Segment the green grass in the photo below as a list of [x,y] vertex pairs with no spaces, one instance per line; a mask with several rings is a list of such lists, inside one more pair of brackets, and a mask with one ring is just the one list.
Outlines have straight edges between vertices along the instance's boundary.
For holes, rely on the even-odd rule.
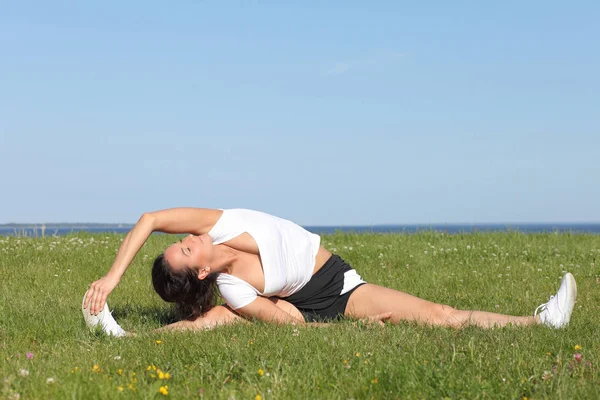
[[[261,323],[231,326],[203,332],[154,334],[152,330],[170,321],[171,309],[152,290],[150,279],[151,259],[175,239],[166,235],[154,235],[142,249],[108,302],[124,329],[137,332],[137,337],[116,339],[87,331],[80,310],[81,299],[89,284],[107,272],[123,236],[82,234],[60,237],[32,238],[0,237],[0,397],[43,398],[163,398],[158,388],[167,384],[170,398],[225,398],[248,399],[329,398],[338,399],[395,398],[596,398],[600,380],[600,236],[567,234],[480,233],[459,235],[425,232],[414,235],[339,234],[322,237],[322,243],[354,266],[367,281],[391,287],[437,302],[465,309],[478,309],[518,315],[529,315],[556,290],[564,271],[571,271],[577,279],[579,295],[571,323],[565,330],[553,330],[540,326],[522,328],[510,327],[488,330],[471,327],[460,330],[403,324],[381,328],[355,327],[348,320],[323,328],[276,327]],[[151,364],[172,375],[168,381],[158,379],[156,370],[146,371]],[[583,361],[574,360],[575,352],[581,353]]]

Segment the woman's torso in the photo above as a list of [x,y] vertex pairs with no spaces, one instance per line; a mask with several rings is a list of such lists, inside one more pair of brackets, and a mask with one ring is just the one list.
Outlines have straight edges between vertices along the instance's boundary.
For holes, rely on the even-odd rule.
[[[265,278],[259,249],[257,243],[249,233],[246,232],[228,241],[217,246],[228,246],[238,252],[238,257],[232,264],[229,269],[229,274],[247,282],[262,294],[265,288]],[[329,251],[320,245],[316,258],[312,273],[313,276],[325,263],[332,255]]]
[[[320,237],[306,230],[293,222],[261,212],[242,209],[226,209],[209,232],[214,244],[227,246],[238,251],[239,256],[226,273],[221,273],[217,282],[224,298],[236,301],[230,296],[239,297],[235,294],[240,290],[251,296],[242,286],[248,285],[260,295],[286,297],[300,290],[331,255],[328,251],[320,246]],[[235,302],[239,305],[245,302]],[[223,288],[227,292],[224,296]]]

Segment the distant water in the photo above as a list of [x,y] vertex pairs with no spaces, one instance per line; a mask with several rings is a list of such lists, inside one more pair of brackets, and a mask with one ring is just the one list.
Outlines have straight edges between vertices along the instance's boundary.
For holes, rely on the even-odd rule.
[[[356,226],[304,226],[307,230],[319,234],[328,234],[338,232],[373,233],[405,233],[410,234],[425,231],[445,232],[451,234],[481,232],[500,232],[515,231],[525,233],[556,232],[565,233],[585,233],[600,234],[600,223],[589,223],[569,224],[561,223],[559,224],[443,224],[421,225],[380,225],[366,226],[362,225]],[[57,235],[62,235],[79,232],[100,233],[126,233],[133,227],[129,225],[75,225],[71,226],[65,225],[58,226],[46,225],[44,231],[44,236]],[[23,236],[42,236],[41,225],[25,225],[15,226],[5,225],[0,227],[0,236],[14,235]]]

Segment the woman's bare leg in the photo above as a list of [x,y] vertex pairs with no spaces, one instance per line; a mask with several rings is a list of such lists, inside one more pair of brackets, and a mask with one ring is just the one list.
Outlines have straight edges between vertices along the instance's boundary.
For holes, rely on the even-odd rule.
[[386,312],[392,312],[391,323],[397,323],[404,321],[414,321],[419,323],[455,327],[461,327],[469,325],[474,325],[486,328],[497,326],[504,326],[508,324],[519,325],[534,325],[539,323],[539,319],[534,317],[519,317],[481,311],[475,311],[457,310],[449,306],[438,304],[395,290],[372,284],[365,284],[356,289],[350,296],[345,312],[346,316],[357,318],[364,318],[369,316]]
[[[222,326],[242,322],[248,321],[226,305],[218,305],[193,321],[185,320],[179,321],[158,329],[157,331],[172,330],[205,330],[212,329],[218,326]],[[289,302],[276,298],[269,298],[272,302],[284,311],[296,318],[303,320],[304,318],[298,309]]]

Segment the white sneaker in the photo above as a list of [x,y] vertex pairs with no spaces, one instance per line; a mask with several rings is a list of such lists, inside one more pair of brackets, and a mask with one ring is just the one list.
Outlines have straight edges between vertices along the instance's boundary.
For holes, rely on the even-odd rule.
[[103,331],[109,335],[117,337],[125,336],[127,334],[122,328],[116,321],[109,310],[106,302],[102,311],[96,315],[92,315],[89,311],[89,307],[84,309],[84,302],[87,295],[87,291],[83,298],[82,305],[82,310],[83,316],[87,326],[92,330],[96,328],[99,324]]
[[571,273],[567,273],[563,278],[559,289],[556,295],[551,296],[549,301],[537,307],[534,313],[535,317],[540,309],[541,309],[539,316],[542,323],[550,327],[557,328],[561,328],[568,325],[575,302],[577,295],[577,288],[575,280]]

